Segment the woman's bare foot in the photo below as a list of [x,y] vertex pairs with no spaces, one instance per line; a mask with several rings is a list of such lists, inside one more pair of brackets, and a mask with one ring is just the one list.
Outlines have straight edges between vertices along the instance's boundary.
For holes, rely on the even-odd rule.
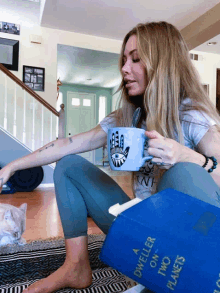
[[46,278],[39,281],[33,284],[22,292],[25,293],[46,293],[53,292],[62,288],[68,287],[77,289],[89,287],[92,283],[92,271],[88,260],[84,260],[77,263],[66,262],[56,271]]

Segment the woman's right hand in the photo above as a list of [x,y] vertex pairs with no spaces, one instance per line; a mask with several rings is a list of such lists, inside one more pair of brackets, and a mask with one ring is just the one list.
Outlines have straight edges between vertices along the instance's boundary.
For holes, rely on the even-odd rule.
[[0,170],[0,194],[2,191],[3,186],[10,178],[10,177],[14,175],[15,171],[14,172],[8,164],[7,166],[6,166]]

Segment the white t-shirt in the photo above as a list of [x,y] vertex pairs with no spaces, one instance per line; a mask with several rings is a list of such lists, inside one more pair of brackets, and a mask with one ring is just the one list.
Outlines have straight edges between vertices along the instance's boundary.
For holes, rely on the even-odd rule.
[[[184,140],[184,145],[191,149],[195,149],[199,142],[209,129],[212,126],[216,124],[215,121],[205,114],[195,110],[191,110],[186,112],[181,112],[185,104],[191,103],[191,100],[188,98],[184,100],[179,109],[180,111],[180,121],[182,129]],[[137,181],[134,186],[135,196],[139,198],[144,199],[150,196],[156,192],[156,188],[158,179],[159,171],[157,167],[150,162],[146,162],[144,166],[136,173]],[[114,117],[110,116],[104,118],[100,123],[103,130],[107,133],[109,128],[116,127],[116,122]],[[144,121],[141,126],[141,128],[146,130],[146,125]],[[147,153],[147,149],[145,149],[144,154],[146,157]]]

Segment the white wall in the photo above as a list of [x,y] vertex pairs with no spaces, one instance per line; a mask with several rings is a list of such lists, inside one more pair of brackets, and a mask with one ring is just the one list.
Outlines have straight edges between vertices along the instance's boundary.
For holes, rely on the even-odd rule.
[[[107,52],[120,53],[122,42],[120,41],[86,35],[40,27],[40,26],[30,22],[9,10],[0,10],[0,20],[18,24],[20,24],[21,33],[19,37],[11,34],[0,33],[1,38],[15,39],[20,41],[19,66],[19,72],[12,71],[18,78],[22,80],[23,72],[23,65],[41,67],[45,68],[45,92],[36,92],[56,109],[56,103],[57,89],[56,85],[57,77],[57,45],[60,44],[85,48]],[[30,35],[41,35],[42,39],[42,43],[41,45],[30,43]]]
[[202,52],[194,50],[193,50],[189,52],[191,53],[200,55],[204,58],[203,59],[202,61],[198,61],[192,60],[192,61],[198,72],[202,83],[205,84],[209,84],[209,96],[214,105],[216,105],[216,84],[217,72],[217,68],[220,68],[220,54],[214,54]]

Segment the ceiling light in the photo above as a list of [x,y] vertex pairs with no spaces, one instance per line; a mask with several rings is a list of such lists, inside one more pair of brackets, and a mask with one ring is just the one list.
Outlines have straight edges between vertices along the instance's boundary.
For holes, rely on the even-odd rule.
[[35,2],[39,3],[41,1],[39,0],[27,0],[31,2]]
[[206,44],[209,46],[216,45],[218,43],[216,42],[210,42]]

